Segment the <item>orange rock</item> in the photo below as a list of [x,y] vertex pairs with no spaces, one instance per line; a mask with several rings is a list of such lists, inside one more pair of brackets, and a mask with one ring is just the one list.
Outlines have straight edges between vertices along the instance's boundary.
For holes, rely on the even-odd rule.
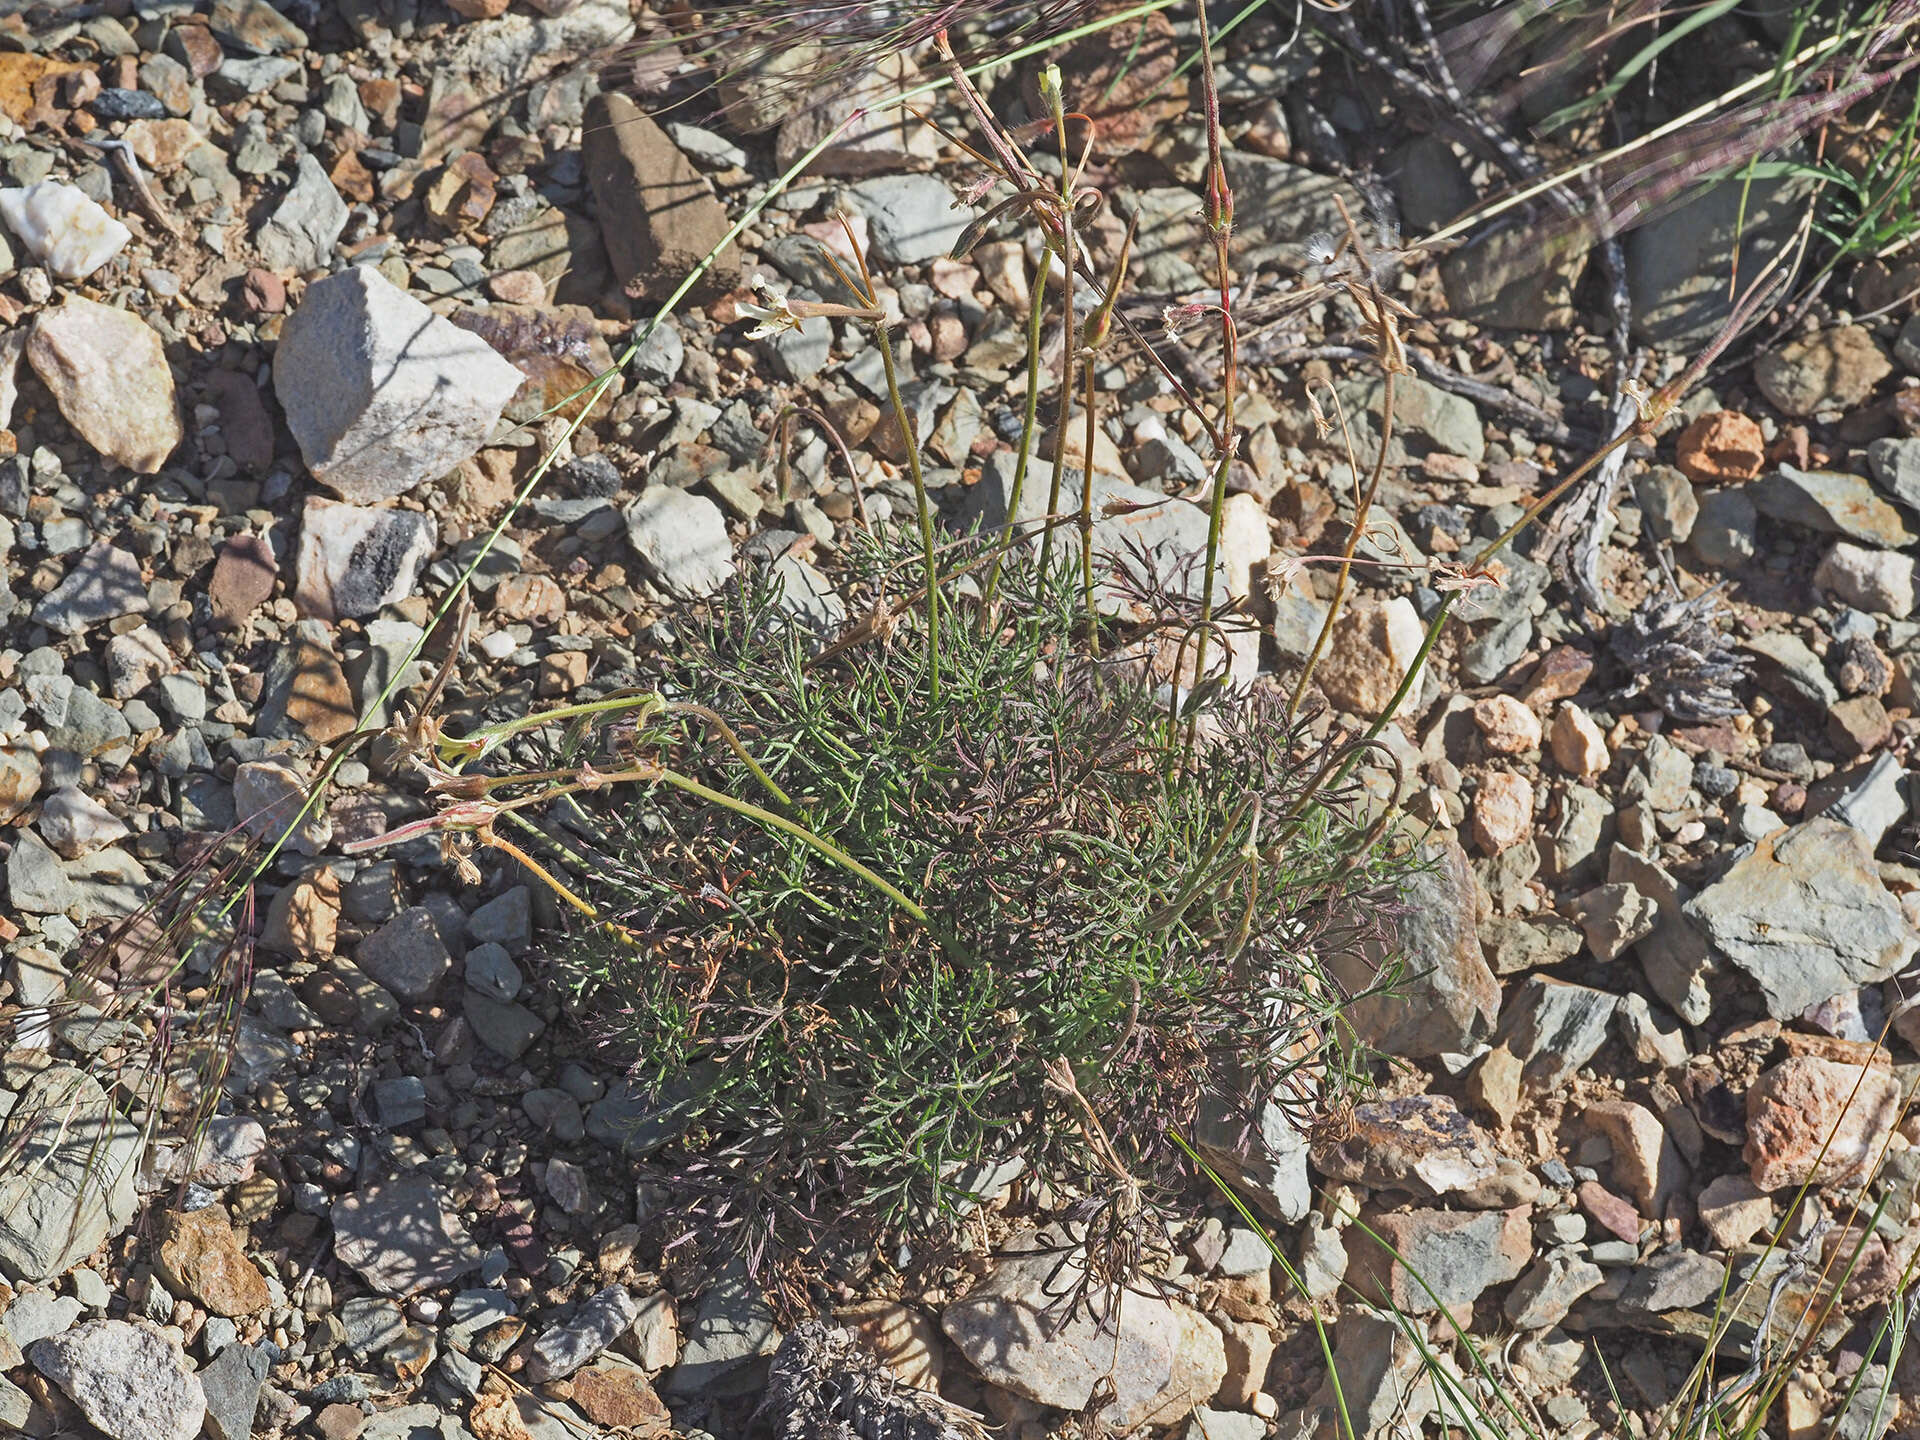
[[163,1216],[155,1266],[163,1281],[177,1295],[189,1295],[215,1314],[230,1317],[247,1316],[263,1309],[272,1301],[265,1279],[245,1254],[223,1208],[210,1206],[194,1211]]
[[640,1440],[663,1433],[672,1426],[668,1412],[641,1369],[624,1363],[602,1362],[576,1372],[571,1378],[573,1403],[595,1424],[612,1429],[619,1429]]
[[0,52],[0,109],[17,124],[24,124],[35,103],[34,87],[45,79],[88,68],[77,62],[52,60],[43,56],[14,52]]
[[1675,464],[1694,482],[1717,484],[1750,480],[1759,474],[1766,463],[1766,442],[1757,421],[1735,411],[1716,411],[1703,414],[1686,427],[1675,444]]
[[1860,1178],[1877,1162],[1899,1109],[1900,1087],[1890,1074],[1876,1068],[1847,1065],[1812,1056],[1794,1056],[1763,1074],[1747,1093],[1747,1137],[1744,1154],[1755,1186],[1766,1193],[1807,1183],[1844,1185]]

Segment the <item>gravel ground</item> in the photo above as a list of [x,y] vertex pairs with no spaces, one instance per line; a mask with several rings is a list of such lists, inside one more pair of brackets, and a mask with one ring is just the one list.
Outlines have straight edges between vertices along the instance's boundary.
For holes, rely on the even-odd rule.
[[[657,1193],[635,1181],[647,1113],[553,953],[553,898],[498,866],[467,884],[426,839],[350,856],[345,847],[428,813],[418,789],[363,748],[261,880],[257,956],[218,1111],[197,1151],[180,1144],[190,1094],[169,1092],[148,1126],[132,1082],[160,1014],[102,1015],[106,983],[139,981],[139,945],[117,947],[118,974],[75,977],[87,944],[235,824],[274,834],[336,741],[430,675],[408,657],[545,446],[559,462],[473,576],[477,625],[446,692],[450,729],[643,682],[674,617],[756,564],[828,574],[860,511],[840,458],[797,426],[784,495],[769,435],[789,402],[830,415],[849,443],[869,519],[913,503],[868,332],[827,318],[753,340],[751,281],[817,295],[843,207],[883,286],[941,512],[955,523],[1003,495],[1018,427],[1031,248],[1011,233],[946,259],[968,217],[954,152],[914,122],[857,121],[739,238],[571,438],[538,412],[594,374],[783,167],[912,67],[807,99],[736,81],[721,113],[691,60],[568,67],[635,34],[629,0],[144,0],[0,26],[0,685],[2,1141],[0,1225],[0,1429],[145,1437],[506,1440],[581,1432],[744,1434],[781,1330],[744,1272],[696,1278],[659,1251]],[[1231,1171],[1306,1281],[1301,1298],[1230,1209],[1197,1202],[1166,1296],[1129,1298],[1122,1335],[1034,1323],[1049,1268],[990,1248],[1052,1222],[1045,1198],[1010,1180],[970,1253],[932,1265],[872,1256],[818,1293],[897,1373],[1034,1440],[1080,1413],[1217,1440],[1333,1433],[1312,1309],[1329,1321],[1356,1424],[1411,1434],[1436,1405],[1412,1339],[1369,1302],[1389,1298],[1451,1354],[1457,1321],[1557,1437],[1624,1433],[1677,1393],[1728,1273],[1779,1299],[1769,1339],[1818,1330],[1772,1434],[1909,1432],[1914,1378],[1873,1340],[1917,1247],[1919,1013],[1902,1013],[1920,933],[1915,570],[1920,513],[1920,330],[1907,273],[1856,276],[1859,318],[1824,304],[1759,360],[1720,370],[1627,466],[1598,558],[1609,614],[1594,615],[1526,542],[1451,621],[1389,740],[1432,857],[1402,924],[1415,978],[1352,1016],[1392,1063],[1343,1126]],[[1249,321],[1229,536],[1262,637],[1235,660],[1246,684],[1278,684],[1310,647],[1331,588],[1318,568],[1278,585],[1277,555],[1337,548],[1353,516],[1345,454],[1316,433],[1304,385],[1328,381],[1376,447],[1379,379],[1324,352],[1367,342],[1344,300],[1272,309],[1339,211],[1394,213],[1410,236],[1459,212],[1496,179],[1445,141],[1347,90],[1310,44],[1282,57],[1264,18],[1230,42],[1222,77]],[[1406,674],[1443,565],[1501,531],[1579,455],[1555,437],[1601,430],[1610,353],[1580,263],[1536,278],[1498,241],[1400,262],[1388,282],[1416,314],[1374,544],[1400,564],[1368,571],[1317,678],[1325,727],[1370,720]],[[1156,95],[1156,31],[1114,87],[1116,41],[1084,41],[1066,71],[1101,96],[1096,178],[1113,200],[1088,235],[1107,258],[1135,213],[1137,313],[1198,290],[1205,135],[1184,91]],[[1647,380],[1666,379],[1710,330],[1734,214],[1722,189],[1634,233],[1626,273]],[[1094,470],[1162,494],[1205,478],[1204,441],[1152,370],[1114,349]],[[173,1025],[190,1026],[233,986],[199,946],[166,996]],[[1791,232],[1790,195],[1763,195],[1745,217],[1751,234]],[[1203,380],[1217,360],[1189,334],[1179,363]]]

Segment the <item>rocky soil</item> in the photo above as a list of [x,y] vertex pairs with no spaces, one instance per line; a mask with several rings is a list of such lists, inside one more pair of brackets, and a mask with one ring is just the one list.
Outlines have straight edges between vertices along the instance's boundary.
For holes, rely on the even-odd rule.
[[[730,249],[569,442],[539,412],[597,371],[772,177],[853,111],[867,81],[811,96],[737,82],[723,113],[679,55],[570,69],[636,32],[629,0],[130,0],[0,23],[0,863],[6,1051],[0,1058],[0,1430],[152,1440],[307,1434],[333,1440],[745,1432],[781,1328],[743,1271],[696,1278],[658,1248],[659,1194],[634,1169],[664,1138],[552,949],[553,901],[513,872],[465,885],[427,840],[350,858],[342,848],[427,813],[419,793],[361,749],[263,880],[255,959],[216,1114],[198,1148],[181,1144],[187,1069],[149,1117],[136,1082],[162,1014],[102,1015],[108,989],[141,982],[139,944],[116,948],[120,973],[75,977],[87,943],[233,825],[276,834],[332,744],[428,679],[414,648],[546,445],[561,458],[471,577],[479,624],[446,695],[450,728],[643,682],[676,614],[750,566],[778,564],[822,594],[850,527],[912,504],[874,347],[863,328],[822,319],[753,341],[751,279],[814,295],[844,207],[880,278],[944,517],[1005,517],[1033,247],[1009,232],[953,262],[968,169],[913,121],[858,121]],[[1413,978],[1351,1017],[1384,1056],[1381,1091],[1311,1143],[1280,1127],[1255,1161],[1212,1146],[1305,1282],[1300,1296],[1233,1210],[1198,1200],[1165,1295],[1128,1298],[1121,1334],[1040,1321],[1051,1264],[1007,1253],[1056,1218],[1008,1175],[975,1250],[937,1266],[868,1255],[818,1293],[903,1376],[1034,1440],[1078,1413],[1215,1440],[1335,1433],[1312,1310],[1331,1323],[1344,1396],[1368,1433],[1413,1433],[1440,1402],[1389,1299],[1466,1375],[1455,1321],[1555,1436],[1625,1433],[1677,1393],[1731,1272],[1750,1298],[1729,1344],[1735,1374],[1770,1296],[1768,1341],[1819,1331],[1769,1433],[1865,1439],[1919,1423],[1908,1369],[1872,1340],[1920,1245],[1920,1123],[1904,1118],[1920,1068],[1917,725],[1920,337],[1912,274],[1875,270],[1770,350],[1715,372],[1657,444],[1635,453],[1605,529],[1601,571],[1615,614],[1594,625],[1526,545],[1451,623],[1390,740],[1432,857],[1400,920]],[[1425,564],[1477,548],[1579,456],[1555,437],[1601,429],[1608,352],[1583,261],[1541,285],[1494,242],[1405,263],[1391,283],[1421,317],[1408,339],[1441,373],[1403,378],[1382,517],[1397,568],[1370,570],[1317,678],[1329,726],[1370,720],[1400,681],[1439,597]],[[1234,37],[1222,74],[1248,297],[1282,293],[1338,210],[1393,209],[1410,236],[1459,212],[1495,177],[1298,49],[1282,62],[1264,20]],[[1228,578],[1263,624],[1236,672],[1267,685],[1305,656],[1331,590],[1320,570],[1270,586],[1272,555],[1336,548],[1353,516],[1345,453],[1317,435],[1303,386],[1330,380],[1374,447],[1381,382],[1364,366],[1265,362],[1293,348],[1366,344],[1359,318],[1329,300],[1248,336]],[[1100,110],[1104,253],[1135,213],[1140,313],[1198,289],[1204,133],[1186,99],[1154,98],[1154,46]],[[1655,382],[1713,329],[1738,212],[1718,190],[1631,237],[1628,288]],[[1123,496],[1189,491],[1207,472],[1199,435],[1149,369],[1116,350],[1100,374],[1107,422],[1090,466]],[[236,988],[208,947],[190,947],[164,1003],[189,1028]],[[1138,524],[1163,554],[1191,548],[1200,510],[1177,499]],[[1630,641],[1715,585],[1694,636],[1667,650]],[[1792,233],[1791,195],[1763,188],[1743,216],[1749,237]],[[833,417],[858,476],[808,427],[774,431],[789,402]],[[1712,704],[1700,626],[1717,633],[1731,704]],[[1069,75],[1113,74],[1114,41],[1087,42]],[[1476,406],[1446,375],[1500,388],[1512,404]]]

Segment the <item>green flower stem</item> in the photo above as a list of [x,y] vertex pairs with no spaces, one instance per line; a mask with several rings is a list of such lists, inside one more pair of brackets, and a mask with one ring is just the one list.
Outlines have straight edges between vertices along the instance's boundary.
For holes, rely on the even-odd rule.
[[873,327],[883,361],[887,388],[901,434],[916,498],[917,515],[925,563],[930,699],[937,704],[940,698],[939,588],[930,505],[920,462],[917,438],[900,389],[892,344],[883,319]]
[[899,889],[834,844],[794,821],[705,785],[676,771],[660,768],[653,773],[652,778],[795,838],[836,865],[859,877],[889,899],[906,914],[930,930],[933,926],[926,912]]
[[690,702],[665,702],[668,713],[680,713],[693,715],[703,720],[712,728],[718,731],[735,755],[761,785],[767,790],[784,806],[793,808],[793,800],[762,768],[750,755],[732,728],[719,713],[708,707]]
[[[1041,345],[1045,305],[1045,284],[1052,267],[1052,251],[1043,249],[1040,270],[1034,281],[1030,302],[1027,332],[1027,385],[1022,427],[1013,485],[1007,506],[1006,525],[1010,536],[1018,523],[1036,427],[1040,381]],[[990,607],[998,590],[1005,550],[1001,548],[996,550],[992,568],[985,589],[985,601]]]
[[[1287,723],[1291,724],[1296,717],[1312,675],[1328,643],[1348,592],[1353,560],[1386,468],[1388,448],[1392,438],[1395,408],[1397,369],[1385,367],[1378,455],[1368,485],[1357,501],[1354,521],[1343,549],[1334,595],[1312,650],[1303,667],[1286,711]],[[1341,406],[1341,426],[1346,431],[1346,417]],[[1353,456],[1349,437],[1349,456]]]
[[[1196,692],[1205,681],[1208,640],[1213,617],[1215,572],[1220,547],[1226,491],[1235,445],[1234,430],[1238,356],[1237,328],[1232,313],[1230,242],[1235,201],[1224,170],[1224,142],[1207,7],[1204,3],[1196,6],[1200,46],[1200,71],[1209,155],[1207,183],[1207,223],[1214,246],[1222,341],[1221,414],[1213,438],[1218,458],[1209,503],[1209,523],[1202,578],[1201,609],[1195,653],[1194,687]],[[1187,733],[1189,756],[1198,737],[1197,714]],[[1174,690],[1178,694],[1179,675],[1174,675]],[[1170,711],[1170,726],[1179,706]]]

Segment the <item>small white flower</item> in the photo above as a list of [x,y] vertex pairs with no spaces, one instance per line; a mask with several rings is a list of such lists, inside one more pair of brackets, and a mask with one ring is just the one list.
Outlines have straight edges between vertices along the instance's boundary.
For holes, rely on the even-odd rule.
[[748,340],[760,340],[788,331],[798,331],[802,325],[801,317],[794,314],[785,296],[775,292],[764,278],[756,275],[752,282],[753,291],[763,303],[758,305],[743,302],[738,307],[743,314],[759,322],[747,335]]

